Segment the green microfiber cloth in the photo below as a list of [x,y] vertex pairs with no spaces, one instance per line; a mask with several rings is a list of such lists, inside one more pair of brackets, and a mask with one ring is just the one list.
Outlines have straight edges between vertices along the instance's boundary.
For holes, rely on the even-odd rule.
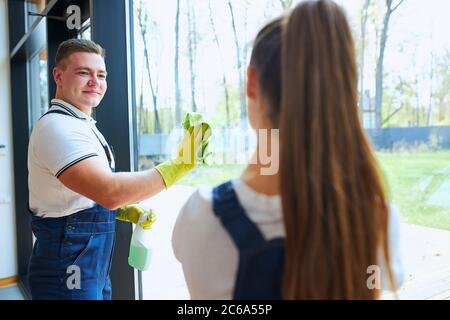
[[212,134],[212,130],[210,124],[204,120],[202,114],[195,112],[188,112],[182,124],[184,130],[188,130],[195,126],[202,125],[203,139],[201,153],[199,156],[199,162],[204,166],[209,166],[208,159],[213,153],[208,151],[209,140]]

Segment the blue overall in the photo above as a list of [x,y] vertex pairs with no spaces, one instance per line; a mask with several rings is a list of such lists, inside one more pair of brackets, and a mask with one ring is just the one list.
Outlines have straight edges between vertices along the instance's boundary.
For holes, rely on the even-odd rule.
[[[115,222],[116,212],[96,204],[91,208],[83,210],[68,216],[57,218],[44,218],[36,216],[30,210],[32,230],[36,238],[29,264],[28,279],[32,299],[41,300],[110,300],[112,293],[109,275],[115,242]],[[99,139],[106,153],[110,166],[113,171],[111,157],[108,147]],[[43,115],[51,113],[57,113],[72,116],[60,110],[52,110]]]
[[275,238],[267,241],[259,229],[248,217],[245,211],[239,202],[231,182],[227,182],[213,189],[213,209],[215,214],[220,220],[225,229],[233,241],[239,253],[239,262],[237,275],[235,283],[233,298],[238,300],[281,299],[281,293],[283,269],[284,265],[284,238]]

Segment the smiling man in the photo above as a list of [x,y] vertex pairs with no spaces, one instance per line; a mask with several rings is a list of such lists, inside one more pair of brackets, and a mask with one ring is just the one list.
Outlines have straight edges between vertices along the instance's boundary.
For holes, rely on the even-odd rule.
[[96,126],[96,121],[91,117],[92,109],[98,106],[107,90],[107,75],[103,48],[90,40],[70,39],[60,44],[56,56],[53,76],[57,86],[56,93],[49,110],[35,125],[29,141],[28,158],[29,207],[32,218],[32,229],[36,238],[29,266],[28,280],[33,299],[111,299],[111,286],[109,275],[115,240],[115,229],[116,209],[148,198],[167,188],[194,168],[197,162],[196,152],[201,144],[207,139],[199,126],[185,132],[177,158],[162,163],[155,168],[141,172],[115,172],[115,163],[112,149]]

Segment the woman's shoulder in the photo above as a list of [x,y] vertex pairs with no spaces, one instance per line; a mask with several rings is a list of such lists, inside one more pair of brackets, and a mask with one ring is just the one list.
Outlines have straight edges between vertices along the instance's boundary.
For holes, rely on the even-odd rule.
[[182,208],[180,212],[180,216],[182,215],[186,219],[191,220],[202,219],[204,215],[212,212],[212,188],[207,186],[199,186],[194,192],[188,199]]
[[215,216],[213,211],[212,196],[212,187],[200,186],[193,193],[184,204],[180,211],[176,220],[172,235],[172,245],[176,258],[181,261],[189,251],[192,253],[192,250],[198,250],[205,245],[205,239],[208,241],[215,238],[221,227],[220,222]]
[[[187,219],[205,219],[204,215],[213,213],[213,190],[219,186],[212,187],[210,186],[202,185],[197,187],[197,188],[188,199],[185,204],[182,208],[180,214],[184,215]],[[235,180],[231,180],[223,183],[230,183],[235,184]]]

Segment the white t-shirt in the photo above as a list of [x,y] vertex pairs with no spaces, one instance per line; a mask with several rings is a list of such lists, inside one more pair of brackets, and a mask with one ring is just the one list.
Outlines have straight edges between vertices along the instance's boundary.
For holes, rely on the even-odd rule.
[[[28,165],[29,205],[32,212],[41,217],[53,218],[66,216],[94,206],[95,202],[90,199],[72,191],[63,185],[58,178],[64,171],[83,160],[93,157],[101,157],[105,167],[109,167],[108,159],[102,144],[107,146],[106,140],[96,127],[96,121],[75,107],[59,99],[52,99],[50,110],[60,110],[72,115],[70,116],[54,113],[46,115],[35,124],[30,139],[28,149]],[[108,151],[112,161],[111,165],[114,169],[114,157],[108,146]]]
[[[189,291],[192,299],[232,299],[238,266],[238,250],[219,219],[213,212],[212,188],[201,187],[190,197],[182,209],[177,219],[172,236],[172,243],[175,256],[181,262]],[[257,193],[249,187],[240,179],[234,179],[232,183],[240,203],[246,212],[251,221],[257,225],[267,240],[285,236],[282,213],[281,196],[269,196]],[[399,235],[400,221],[397,209],[391,205],[389,231],[391,268],[398,285],[403,281],[403,269],[399,249]],[[382,287],[386,289],[386,275],[382,274]]]

